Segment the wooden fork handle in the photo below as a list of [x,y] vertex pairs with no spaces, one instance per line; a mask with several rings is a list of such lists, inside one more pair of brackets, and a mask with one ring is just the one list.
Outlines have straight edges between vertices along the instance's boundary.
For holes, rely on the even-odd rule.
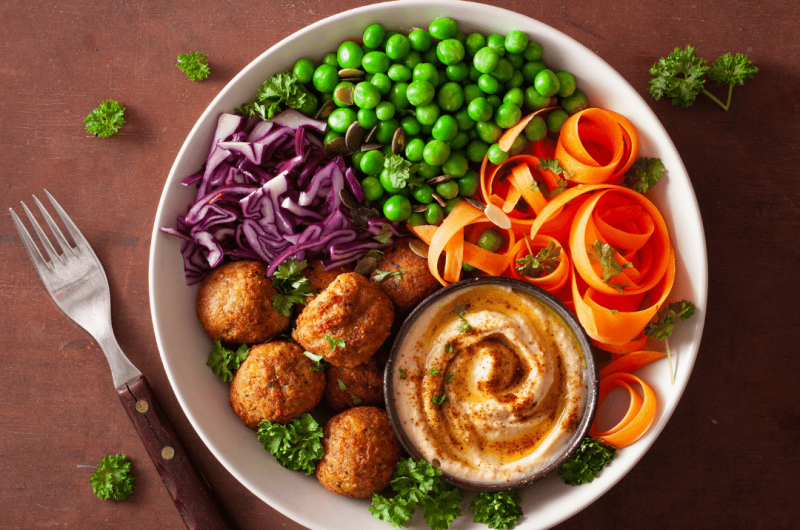
[[144,376],[138,376],[122,386],[116,389],[119,397],[173,500],[187,528],[191,530],[229,530],[233,528],[211,491],[206,481],[184,448],[175,430],[161,408],[152,390]]

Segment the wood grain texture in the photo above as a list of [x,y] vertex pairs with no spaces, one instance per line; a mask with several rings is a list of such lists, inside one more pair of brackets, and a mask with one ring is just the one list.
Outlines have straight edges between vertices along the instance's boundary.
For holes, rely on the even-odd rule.
[[[800,356],[798,352],[800,233],[800,111],[800,4],[791,1],[595,0],[486,1],[535,18],[571,36],[605,59],[647,100],[674,141],[691,178],[703,217],[708,247],[710,288],[704,336],[694,371],[677,410],[652,448],[624,479],[592,505],[557,528],[562,529],[678,528],[777,529],[798,527],[796,497],[800,490]],[[0,212],[46,187],[66,207],[105,265],[111,288],[113,321],[120,346],[148,379],[165,411],[238,529],[300,528],[249,492],[220,465],[193,430],[173,394],[158,355],[148,307],[148,254],[156,207],[169,169],[188,132],[209,103],[238,71],[272,45],[310,23],[371,1],[264,0],[259,2],[108,0],[7,0],[0,3]],[[26,256],[8,215],[0,213],[0,325],[5,341],[0,363],[0,529],[78,528],[105,529],[178,529],[185,527],[133,427],[115,399],[108,367],[99,348],[51,302]],[[691,43],[705,59],[727,52],[746,52],[761,71],[736,91],[728,114],[704,99],[684,110],[647,95],[648,70],[660,56]],[[87,480],[105,453],[127,452],[137,478],[133,496],[125,502],[98,501]],[[81,120],[108,97],[127,106],[125,125],[118,136],[102,139],[87,136]],[[198,49],[209,56],[213,74],[205,81],[193,84],[175,66],[177,54]]]

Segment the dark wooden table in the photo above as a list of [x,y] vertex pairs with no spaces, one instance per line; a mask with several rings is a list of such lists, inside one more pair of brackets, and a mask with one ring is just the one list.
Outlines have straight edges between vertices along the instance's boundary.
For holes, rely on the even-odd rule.
[[[122,0],[113,2],[20,0],[0,3],[0,185],[0,327],[3,347],[0,362],[0,528],[183,528],[182,522],[113,391],[107,364],[96,344],[55,308],[30,264],[6,210],[46,188],[67,207],[105,265],[112,291],[113,319],[119,343],[152,384],[158,397],[239,529],[299,527],[246,490],[213,457],[187,421],[171,389],[156,349],[148,302],[148,254],[155,211],[169,169],[188,132],[211,100],[239,70],[276,42],[308,24],[369,1],[316,2],[307,0],[247,2]],[[645,96],[673,139],[690,174],[700,204],[708,243],[710,290],[704,338],[688,388],[666,429],[640,463],[610,492],[558,528],[764,528],[797,528],[800,522],[797,496],[800,492],[800,351],[794,334],[800,321],[800,202],[798,101],[800,97],[800,4],[784,0],[698,2],[685,0],[507,1],[487,1],[536,18],[577,39],[605,59]],[[648,70],[659,57],[687,44],[695,45],[700,56],[711,60],[724,52],[747,53],[761,71],[736,92],[728,114],[704,98],[685,110],[647,96]],[[99,501],[86,481],[102,455],[125,451],[134,462],[137,489],[128,502]],[[86,135],[82,119],[106,98],[115,98],[127,107],[125,127],[115,138],[99,139]],[[178,53],[200,50],[209,55],[213,74],[203,83],[190,82],[175,66]]]

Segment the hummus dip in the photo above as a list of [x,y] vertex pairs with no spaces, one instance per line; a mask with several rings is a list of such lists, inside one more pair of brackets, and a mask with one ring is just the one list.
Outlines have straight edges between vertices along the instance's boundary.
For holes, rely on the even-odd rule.
[[572,329],[555,311],[528,294],[502,285],[479,285],[455,290],[424,309],[399,345],[391,372],[392,382],[391,392],[398,426],[404,431],[407,441],[427,460],[455,479],[480,483],[501,483],[521,479],[546,467],[557,459],[576,432],[586,409],[588,386],[584,354]]

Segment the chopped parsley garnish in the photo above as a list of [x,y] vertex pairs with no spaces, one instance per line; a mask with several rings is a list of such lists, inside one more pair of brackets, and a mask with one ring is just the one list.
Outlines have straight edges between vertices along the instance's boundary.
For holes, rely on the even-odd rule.
[[394,234],[388,224],[384,224],[381,228],[379,234],[373,236],[373,239],[383,244],[387,245],[391,243],[393,238]]
[[656,185],[659,179],[662,177],[666,170],[660,158],[655,158],[639,157],[633,164],[625,175],[625,185],[633,190],[643,194]]
[[536,168],[542,171],[551,171],[557,175],[561,175],[565,180],[571,180],[575,176],[574,172],[568,172],[560,163],[559,159],[547,159],[545,158],[540,160],[539,164],[537,164]]
[[384,158],[384,169],[387,173],[387,177],[389,181],[394,188],[401,189],[408,185],[410,188],[421,185],[424,181],[423,177],[416,174],[417,167],[401,155],[391,154]]
[[399,369],[400,379],[406,379],[406,375],[403,369],[401,368]]
[[451,383],[454,378],[454,374],[447,374],[445,377],[445,383]]
[[444,348],[445,353],[452,353],[453,349],[453,346],[450,344],[446,344],[444,347]]
[[438,375],[439,371],[437,368],[433,367],[428,370],[428,374],[432,376],[434,376]]
[[664,341],[669,364],[669,368],[671,376],[671,382],[674,383],[675,377],[673,366],[672,358],[667,339],[672,333],[674,327],[675,319],[678,318],[683,321],[689,318],[694,314],[695,306],[691,301],[683,300],[678,302],[670,303],[667,307],[660,310],[655,321],[648,323],[644,330],[645,336]]
[[300,261],[296,259],[288,259],[279,265],[272,278],[272,285],[279,292],[272,296],[273,308],[277,311],[285,316],[290,316],[291,309],[294,304],[305,304],[306,299],[313,294],[313,288],[309,280],[302,272],[307,266],[306,260]]
[[179,54],[178,57],[177,67],[185,73],[190,80],[195,81],[200,81],[206,79],[210,74],[210,69],[208,65],[208,60],[207,56],[199,52],[190,52],[186,54]]
[[579,485],[594,480],[601,469],[610,463],[616,453],[616,448],[612,445],[606,444],[599,440],[589,437],[585,437],[578,449],[558,470],[558,475],[563,479],[566,484],[573,485]]
[[337,383],[338,387],[341,392],[345,392],[347,391],[347,387],[345,383],[340,379],[337,378]]
[[238,369],[243,361],[246,359],[249,353],[249,348],[246,344],[240,345],[236,351],[230,350],[224,347],[219,340],[215,340],[211,350],[209,358],[206,364],[211,367],[213,372],[223,381],[228,382],[232,380],[233,376],[233,371]]
[[510,530],[516,527],[519,520],[522,516],[519,493],[515,490],[506,490],[508,491],[488,492],[481,492],[477,494],[471,503],[469,508],[474,516],[474,522],[487,524],[490,529],[503,530]]
[[83,122],[86,126],[86,131],[97,137],[105,138],[118,133],[121,126],[125,123],[124,114],[126,109],[115,100],[109,99],[101,103],[100,106],[92,110],[89,115],[84,118]]
[[354,405],[358,405],[362,403],[364,401],[360,397],[355,395],[351,395],[352,401]]
[[388,277],[394,277],[399,279],[407,271],[386,271],[378,269],[374,269],[375,276],[371,277],[373,281],[378,282],[382,281]]
[[464,315],[466,314],[466,307],[462,304],[455,304],[453,312],[462,320],[458,327],[458,330],[463,333],[468,333],[472,331],[472,326],[469,324]]
[[308,351],[304,351],[303,354],[315,364],[309,369],[316,372],[324,372],[326,366],[323,360],[323,357]]
[[448,400],[448,396],[445,394],[441,394],[443,395],[436,396],[432,396],[431,398],[432,404],[437,406],[441,405]]
[[346,342],[344,340],[338,339],[325,335],[324,338],[327,342],[331,351],[335,351],[336,347],[343,348],[346,346]]
[[274,456],[280,465],[289,469],[301,471],[308,475],[314,473],[316,461],[325,456],[321,440],[323,436],[323,429],[310,414],[306,413],[299,418],[295,419],[285,426],[265,419],[258,425],[258,440],[270,454]]
[[529,251],[529,254],[517,260],[516,271],[522,275],[533,278],[537,278],[543,274],[550,274],[557,267],[561,260],[561,247],[556,247],[554,243],[550,242],[546,247],[541,249],[534,255],[529,242],[527,235],[525,235],[525,241]]
[[611,280],[613,279],[625,269],[634,266],[629,262],[625,263],[624,265],[618,262],[615,257],[617,250],[609,244],[598,240],[592,245],[587,245],[588,255],[592,263],[600,263],[603,275],[602,280],[605,283],[615,288],[620,294],[625,286],[617,284],[610,284]]
[[265,120],[271,119],[282,110],[281,105],[295,109],[299,109],[308,103],[311,96],[298,81],[295,75],[289,72],[277,73],[265,81],[257,94],[257,100],[246,104],[236,109],[236,112],[248,116],[258,116]]
[[124,453],[113,455],[108,454],[101,460],[98,468],[91,476],[89,481],[92,486],[93,492],[101,499],[113,499],[119,501],[125,500],[131,496],[135,478],[131,473],[131,463]]

